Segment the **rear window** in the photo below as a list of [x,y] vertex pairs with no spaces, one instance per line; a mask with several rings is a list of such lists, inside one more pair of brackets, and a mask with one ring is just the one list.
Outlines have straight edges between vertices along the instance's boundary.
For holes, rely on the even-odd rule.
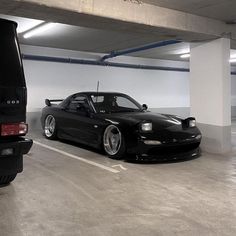
[[23,67],[21,59],[20,52],[16,36],[15,25],[9,22],[1,21],[0,22],[1,33],[0,38],[0,53],[1,51],[0,58],[0,87],[24,87],[25,85],[25,80],[23,72]]

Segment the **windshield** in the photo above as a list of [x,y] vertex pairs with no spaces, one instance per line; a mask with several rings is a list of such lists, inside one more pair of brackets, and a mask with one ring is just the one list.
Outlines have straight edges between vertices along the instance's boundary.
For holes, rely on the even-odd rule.
[[133,112],[142,111],[142,109],[141,105],[137,103],[134,99],[131,98],[126,95],[120,94],[95,94],[90,96],[95,109],[97,113],[110,113],[129,112]]

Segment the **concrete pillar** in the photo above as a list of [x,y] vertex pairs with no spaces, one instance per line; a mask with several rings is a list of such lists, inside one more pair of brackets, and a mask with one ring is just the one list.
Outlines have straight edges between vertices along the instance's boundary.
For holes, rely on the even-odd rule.
[[191,45],[190,74],[190,94],[191,116],[196,117],[198,126],[202,133],[203,137],[201,147],[205,151],[215,153],[225,153],[231,151],[231,88],[230,65],[229,61],[230,55],[230,40],[226,38],[221,38],[214,41]]

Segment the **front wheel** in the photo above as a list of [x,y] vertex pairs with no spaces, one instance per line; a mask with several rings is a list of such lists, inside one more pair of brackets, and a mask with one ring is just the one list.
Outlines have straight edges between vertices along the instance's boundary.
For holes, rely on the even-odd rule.
[[123,158],[125,153],[126,148],[125,147],[125,142],[122,134],[117,126],[113,125],[109,125],[105,130],[103,137],[103,146],[106,153],[110,158],[119,160]]
[[56,122],[55,118],[51,115],[48,115],[45,120],[44,125],[44,133],[46,137],[46,138],[51,139],[55,139],[57,137],[56,130]]
[[17,174],[12,174],[14,175],[10,175],[0,176],[0,186],[4,186],[8,184],[14,180]]

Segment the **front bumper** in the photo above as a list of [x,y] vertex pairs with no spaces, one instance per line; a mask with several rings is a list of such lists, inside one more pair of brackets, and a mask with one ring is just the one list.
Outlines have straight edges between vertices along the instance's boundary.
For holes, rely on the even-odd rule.
[[199,147],[200,143],[200,140],[184,141],[175,143],[171,143],[156,145],[148,145],[143,142],[143,140],[139,140],[137,146],[132,148],[127,151],[129,152],[127,153],[134,154],[136,159],[145,160],[177,160],[196,157],[200,155],[200,151]]
[[[18,138],[17,139],[9,140],[1,140],[0,145],[0,175],[8,175],[15,174],[23,171],[23,155],[28,153],[33,143],[32,139]],[[13,154],[11,155],[1,155],[1,151],[5,149],[13,149]]]

